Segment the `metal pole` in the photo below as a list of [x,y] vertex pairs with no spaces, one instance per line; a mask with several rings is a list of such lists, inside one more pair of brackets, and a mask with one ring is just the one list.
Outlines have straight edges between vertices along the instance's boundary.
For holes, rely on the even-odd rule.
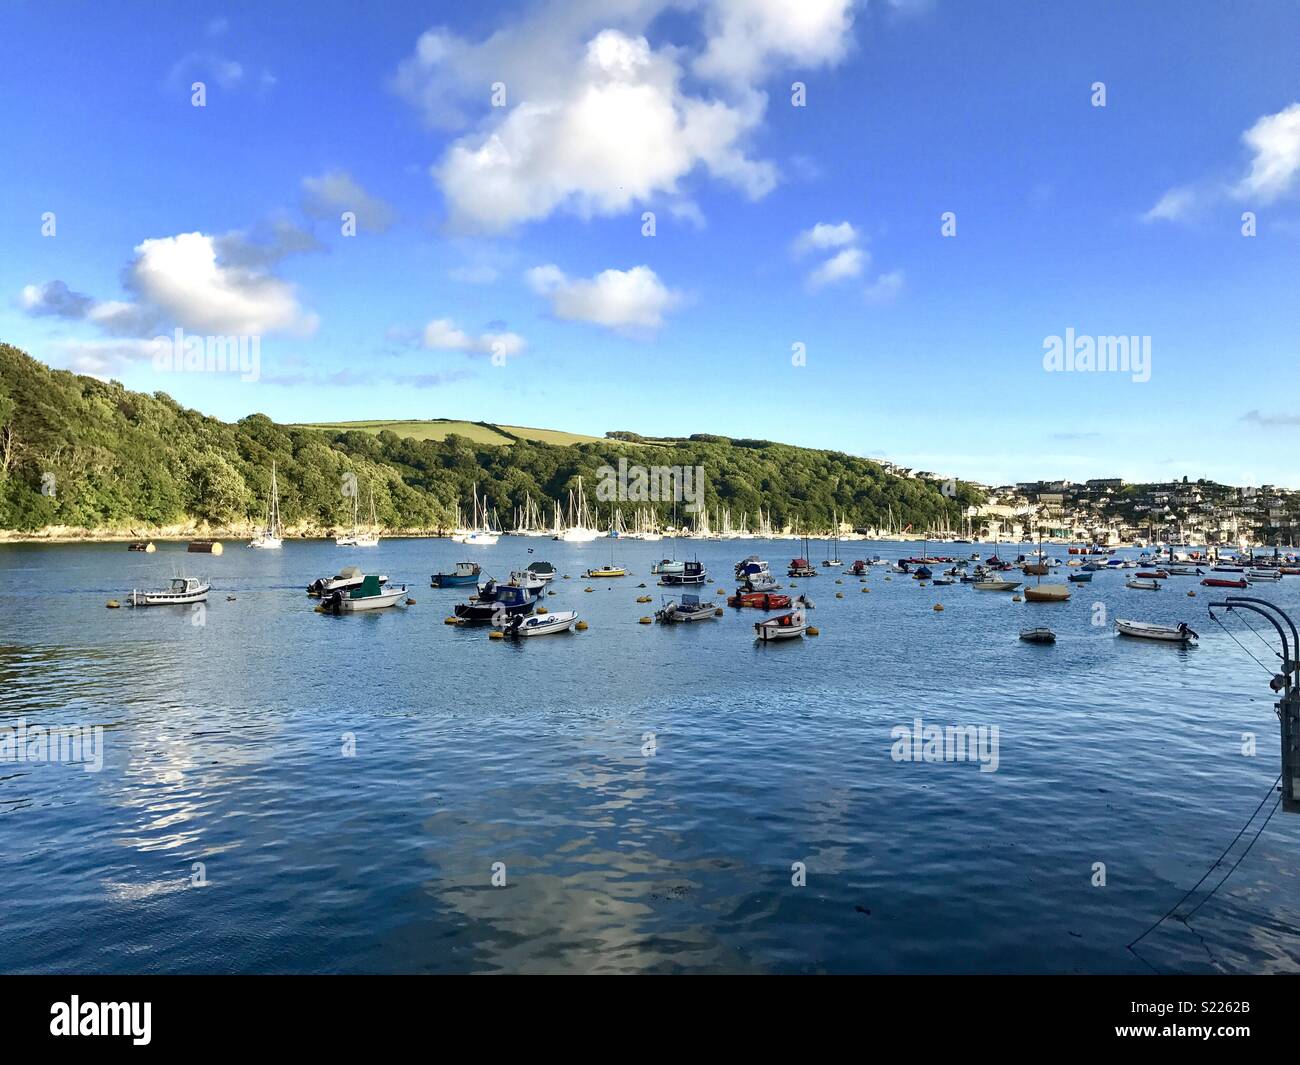
[[[1285,621],[1294,636],[1296,631],[1295,625],[1286,613],[1268,601],[1245,597],[1229,597],[1227,602],[1209,604],[1210,612],[1217,606],[1230,612],[1234,609],[1245,609],[1264,617],[1276,629],[1282,644],[1283,669],[1280,701],[1275,704],[1281,726],[1282,806],[1284,812],[1300,812],[1300,679],[1296,675],[1296,662],[1291,656],[1291,648],[1278,617]],[[1300,655],[1300,641],[1297,641],[1296,653]],[[1278,691],[1276,676],[1271,684]]]

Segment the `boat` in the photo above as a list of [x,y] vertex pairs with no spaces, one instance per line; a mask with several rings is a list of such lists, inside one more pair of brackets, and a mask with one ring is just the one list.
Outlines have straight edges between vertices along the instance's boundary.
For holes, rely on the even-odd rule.
[[754,624],[757,641],[766,642],[802,637],[807,631],[809,626],[799,617],[794,614],[785,614],[777,617],[765,619]]
[[1249,582],[1253,583],[1269,581],[1279,581],[1283,578],[1280,573],[1271,571],[1261,570],[1251,570],[1246,572],[1246,577]]
[[367,574],[359,586],[336,590],[322,596],[321,609],[334,614],[350,613],[391,607],[406,595],[407,590],[405,585],[395,588],[387,586],[385,577],[374,574]]
[[1043,627],[1036,627],[1022,630],[1019,634],[1019,639],[1026,642],[1041,644],[1055,644],[1057,635],[1049,628]]
[[436,573],[431,576],[431,587],[453,587],[477,585],[482,571],[479,565],[471,561],[457,562],[452,573]]
[[663,624],[696,622],[716,617],[716,608],[710,603],[702,602],[698,595],[691,593],[683,593],[679,599],[665,596],[662,607],[655,615],[655,620]]
[[1245,578],[1240,579],[1218,578],[1207,577],[1201,580],[1200,585],[1208,587],[1246,589],[1250,585]]
[[1069,574],[1067,579],[1071,582],[1080,583],[1091,583],[1093,576],[1092,572],[1081,571]]
[[802,557],[791,559],[787,572],[788,576],[806,578],[814,576],[818,573],[807,558]]
[[279,510],[278,489],[275,463],[273,461],[270,496],[265,523],[260,533],[248,544],[252,549],[281,549],[283,541],[283,530]]
[[655,575],[680,574],[684,572],[685,563],[671,559],[665,559],[651,565],[650,572]]
[[842,563],[838,557],[839,523],[838,513],[834,514],[834,521],[835,527],[834,531],[833,546],[828,545],[829,555],[821,564],[823,567],[832,568],[840,567]]
[[660,583],[665,586],[700,585],[706,583],[706,573],[704,565],[698,561],[692,561],[684,563],[684,571],[679,574],[664,574]]
[[509,585],[497,585],[490,581],[481,591],[477,601],[455,605],[454,613],[457,618],[466,622],[491,622],[499,624],[503,618],[534,613],[536,598],[523,588]]
[[1117,618],[1115,624],[1119,634],[1144,639],[1185,644],[1193,643],[1200,637],[1183,622],[1175,627]]
[[752,555],[736,563],[734,570],[735,577],[741,586],[738,591],[747,591],[764,592],[776,589],[779,585],[772,574],[766,561]]
[[933,571],[927,566],[922,563],[912,574],[913,579],[920,580],[930,580],[933,575]]
[[588,525],[589,517],[583,487],[583,480],[579,476],[576,502],[573,490],[569,491],[569,524],[557,532],[553,539],[563,542],[574,543],[590,542],[600,537],[599,530]]
[[952,577],[939,577],[932,580],[932,584],[935,586],[948,586],[957,583],[957,579]]
[[370,512],[371,520],[370,531],[366,532],[359,531],[358,524],[358,507],[359,497],[357,492],[353,490],[353,520],[351,533],[335,539],[336,546],[351,547],[376,547],[379,542],[379,537],[376,531],[375,511],[373,497],[373,487],[370,491]]
[[1127,588],[1138,590],[1159,590],[1160,586],[1159,582],[1154,579],[1131,578],[1126,583]]
[[727,605],[737,608],[754,608],[762,610],[776,610],[785,609],[791,606],[791,596],[781,593],[775,593],[759,591],[738,591],[732,596],[728,597]]
[[501,533],[497,530],[492,528],[488,513],[488,502],[485,495],[481,504],[477,495],[477,486],[475,483],[472,490],[473,519],[471,528],[456,531],[451,537],[453,541],[469,546],[493,546],[498,543]]
[[522,588],[535,597],[540,597],[547,582],[525,569],[512,571],[506,586]]
[[869,571],[870,563],[865,560],[859,559],[854,561],[846,571],[847,574],[860,577],[869,575]]
[[501,627],[503,635],[508,638],[524,638],[573,631],[578,621],[577,611],[559,611],[543,615],[537,614],[529,615],[517,614],[509,618]]
[[1191,566],[1183,565],[1170,565],[1167,568],[1167,576],[1186,576],[1197,575],[1200,571]]
[[137,542],[132,542],[128,544],[128,550],[134,552],[154,553],[157,549],[152,541],[141,541]]
[[554,580],[556,573],[556,569],[552,563],[545,561],[538,561],[529,564],[526,569],[544,583],[549,583]]
[[205,579],[180,576],[172,578],[168,588],[160,591],[147,591],[133,590],[127,600],[128,604],[135,607],[169,605],[184,605],[205,602],[211,586]]
[[[364,580],[364,574],[358,566],[350,566],[341,568],[339,573],[330,578],[319,578],[307,587],[307,595],[315,597],[321,597],[335,591],[352,589],[360,586]],[[380,575],[380,583],[388,582],[388,576]]]
[[1020,587],[1020,582],[1014,581],[994,579],[988,579],[973,582],[971,586],[975,590],[1000,592],[1013,591]]
[[1169,573],[1164,570],[1157,570],[1153,571],[1139,571],[1134,576],[1139,579],[1156,579],[1163,580],[1168,579]]
[[1025,565],[1024,572],[1028,574],[1032,570],[1035,576],[1035,585],[1025,585],[1023,595],[1026,602],[1064,602],[1069,600],[1071,593],[1068,583],[1042,583],[1041,579],[1048,571],[1048,566],[1045,562],[1042,546],[1042,533],[1040,528],[1039,539],[1038,562],[1036,566]]

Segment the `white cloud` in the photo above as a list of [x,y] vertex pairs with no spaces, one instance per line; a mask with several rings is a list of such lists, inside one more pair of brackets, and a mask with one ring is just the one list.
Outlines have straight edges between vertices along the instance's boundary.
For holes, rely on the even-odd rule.
[[891,302],[899,296],[903,290],[905,282],[904,272],[900,270],[895,270],[890,272],[882,274],[864,290],[864,296],[868,303],[877,304],[883,304]]
[[804,68],[836,63],[844,58],[852,42],[851,33],[853,0],[728,0],[707,5],[708,46],[694,64],[695,72],[702,77],[742,85],[752,84],[782,60]]
[[136,259],[128,269],[128,286],[139,295],[141,302],[157,310],[161,319],[199,333],[255,335],[277,332],[305,334],[315,331],[317,316],[303,312],[297,301],[294,285],[255,269],[222,265],[218,260],[214,237],[195,232],[144,241],[136,247]]
[[618,330],[655,330],[663,324],[665,314],[680,302],[681,296],[665,286],[651,268],[641,265],[626,271],[608,269],[589,279],[568,279],[557,266],[549,264],[527,271],[527,279],[532,289],[550,300],[552,311],[556,317],[566,320],[587,322]]
[[809,288],[815,290],[824,286],[856,277],[860,275],[869,257],[862,249],[853,247],[843,249],[816,268],[809,276],[807,282]]
[[809,229],[800,233],[793,243],[793,249],[796,255],[802,255],[812,251],[819,251],[842,247],[856,243],[859,239],[856,230],[848,221],[835,224],[819,222]]
[[1242,139],[1254,153],[1250,171],[1237,186],[1236,193],[1241,198],[1255,198],[1265,203],[1271,202],[1290,190],[1300,172],[1300,103],[1294,103],[1278,113],[1261,117],[1253,126],[1242,135]]
[[1182,186],[1168,190],[1153,207],[1141,217],[1147,222],[1161,220],[1175,221],[1187,217],[1199,202],[1198,194],[1192,187]]
[[423,337],[424,346],[429,349],[460,352],[470,354],[513,356],[523,351],[526,345],[524,338],[512,332],[486,332],[476,337],[464,332],[450,319],[438,319],[429,322],[425,327]]
[[[751,157],[747,142],[762,123],[767,98],[758,85],[771,77],[785,78],[787,67],[805,69],[838,62],[851,47],[851,0],[702,0],[685,8],[689,16],[698,13],[706,37],[703,46],[675,45],[652,48],[644,35],[659,15],[679,6],[671,0],[554,0],[475,44],[441,27],[422,33],[414,53],[399,65],[391,87],[418,108],[431,124],[461,128],[483,115],[481,128],[454,141],[430,172],[445,196],[453,230],[499,232],[565,210],[585,217],[623,212],[632,205],[679,195],[682,180],[699,169],[757,199],[772,190],[778,177],[773,163]],[[488,108],[490,88],[499,82],[505,87],[506,108]],[[687,68],[696,76],[690,90],[682,87]]]
[[391,225],[396,214],[387,202],[370,194],[347,171],[333,170],[316,177],[306,177],[302,179],[305,212],[312,217],[337,219],[342,212],[351,211],[356,215],[357,229],[383,234]]

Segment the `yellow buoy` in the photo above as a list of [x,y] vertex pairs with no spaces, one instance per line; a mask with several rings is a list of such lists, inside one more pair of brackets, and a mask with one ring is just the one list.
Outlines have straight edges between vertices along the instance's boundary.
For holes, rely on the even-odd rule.
[[575,627],[577,631],[586,631],[588,628],[588,624],[584,621],[578,621]]
[[106,602],[106,607],[110,609],[116,609],[120,608],[120,603],[116,600],[110,600]]
[[319,613],[325,613],[325,607],[317,605],[319,606],[314,607],[314,612]]
[[535,612],[539,615],[544,615],[548,613],[548,609],[544,607],[538,607]]
[[571,579],[569,575],[566,574],[562,576],[562,579],[566,580]]
[[645,625],[652,624],[652,618],[643,616],[639,619],[639,623]]
[[724,615],[724,612],[722,608],[716,608],[714,616],[720,617]]
[[591,593],[595,590],[591,587],[587,587],[583,590],[587,593]]
[[406,601],[406,605],[416,605],[416,599],[407,597]]
[[885,581],[892,581],[892,577],[888,575],[887,574],[884,578]]
[[819,636],[819,629],[816,627],[809,627],[807,631],[807,635],[812,636]]
[[1022,602],[1022,598],[1019,594],[1012,597],[1012,601],[1017,603]]
[[719,589],[716,594],[719,595],[725,596],[727,594],[725,590],[726,589]]
[[1189,590],[1187,594],[1190,597],[1195,597],[1196,595],[1195,591],[1193,590]]
[[843,599],[844,597],[844,593],[842,592],[836,592],[835,594],[837,599]]
[[870,592],[870,588],[863,587],[860,591],[864,594],[866,594]]
[[793,588],[793,587],[797,587],[797,583],[796,582],[792,580],[789,586]]
[[842,584],[844,580],[840,579],[836,579],[835,583],[838,584]]
[[933,609],[936,612],[943,612],[945,608],[942,603],[935,603]]
[[503,633],[499,630],[494,630],[489,633],[489,639],[503,639]]
[[445,625],[454,625],[458,623],[458,619],[455,617],[447,617],[443,620]]

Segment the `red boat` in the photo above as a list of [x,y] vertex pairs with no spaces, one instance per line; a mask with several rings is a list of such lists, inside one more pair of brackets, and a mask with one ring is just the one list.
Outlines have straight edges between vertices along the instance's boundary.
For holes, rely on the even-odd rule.
[[738,592],[727,599],[728,605],[734,607],[750,607],[769,611],[789,608],[791,604],[791,597],[785,594],[762,592]]
[[1220,578],[1205,578],[1200,582],[1202,586],[1210,587],[1247,589],[1248,583],[1245,579],[1237,580],[1232,580]]
[[1169,576],[1168,572],[1160,569],[1155,571],[1141,571],[1136,574],[1136,578],[1155,579],[1167,579]]
[[851,575],[858,576],[865,576],[869,575],[869,564],[864,560],[859,559],[854,561],[846,572]]

